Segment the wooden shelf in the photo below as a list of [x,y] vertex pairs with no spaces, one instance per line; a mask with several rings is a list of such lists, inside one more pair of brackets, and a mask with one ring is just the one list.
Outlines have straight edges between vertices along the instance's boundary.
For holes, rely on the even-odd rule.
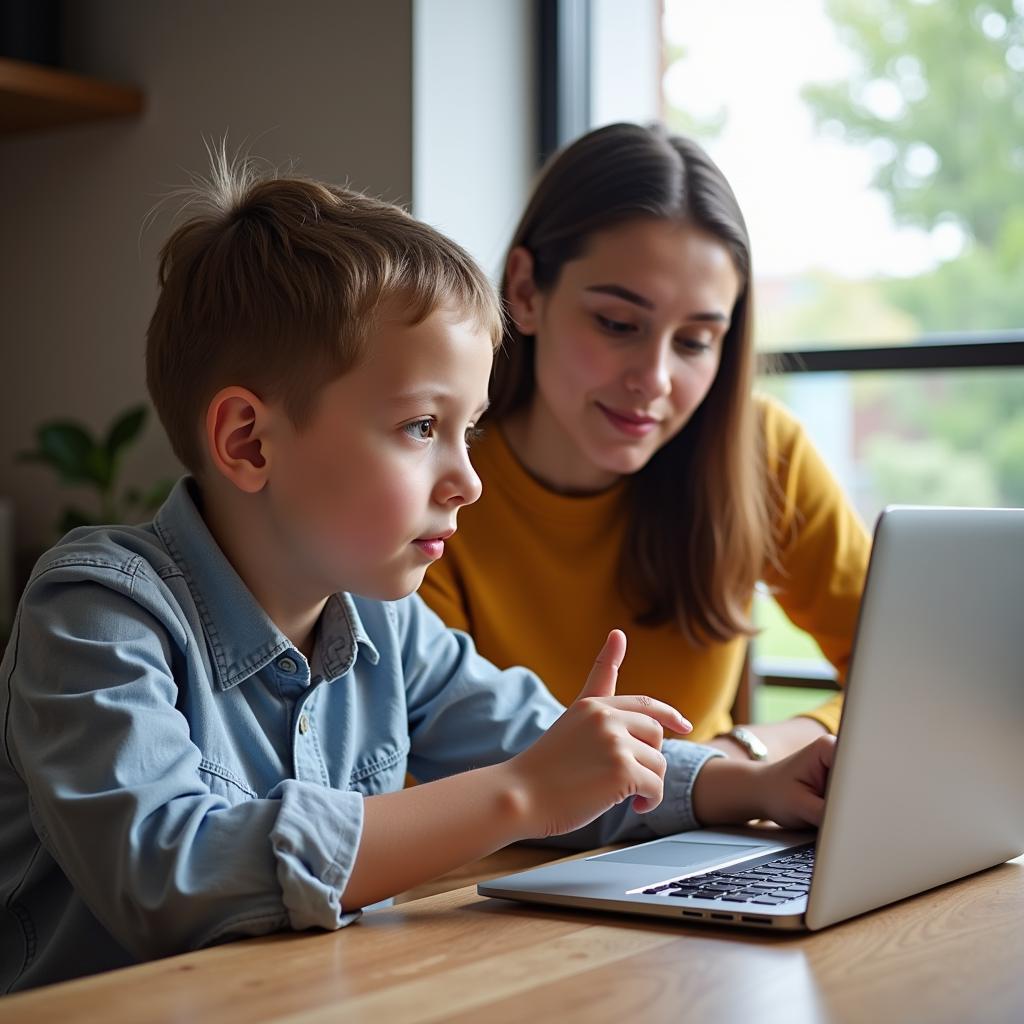
[[111,83],[59,69],[7,58],[0,58],[0,135],[19,134],[87,121],[136,115],[142,111],[144,104],[143,93],[134,87]]

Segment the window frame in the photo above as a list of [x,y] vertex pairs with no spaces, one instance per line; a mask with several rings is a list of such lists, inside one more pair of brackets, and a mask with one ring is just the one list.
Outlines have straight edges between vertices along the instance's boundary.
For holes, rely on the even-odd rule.
[[589,130],[592,104],[591,67],[592,22],[590,0],[537,0],[536,21],[538,28],[537,74],[538,120],[537,161],[538,167],[551,155],[572,140]]
[[[1024,368],[1024,329],[980,332],[955,332],[923,335],[914,342],[849,348],[817,348],[759,353],[760,370],[777,377],[811,373],[917,372],[956,369],[983,369]],[[840,690],[839,685],[823,665],[787,666],[786,671],[759,671],[757,657],[751,652],[748,662],[752,688],[758,684]]]

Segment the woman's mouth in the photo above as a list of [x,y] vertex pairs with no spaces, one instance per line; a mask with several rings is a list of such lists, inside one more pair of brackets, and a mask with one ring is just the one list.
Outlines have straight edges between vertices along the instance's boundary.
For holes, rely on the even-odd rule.
[[643,438],[650,434],[659,424],[658,420],[647,415],[612,409],[597,401],[597,406],[611,425],[618,431],[628,437],[635,438]]

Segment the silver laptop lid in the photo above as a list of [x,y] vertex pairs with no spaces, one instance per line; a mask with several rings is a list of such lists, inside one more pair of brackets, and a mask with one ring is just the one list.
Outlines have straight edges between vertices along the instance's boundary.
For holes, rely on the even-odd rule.
[[1024,510],[892,507],[883,513],[876,528],[867,589],[862,603],[834,767],[829,782],[825,817],[819,835],[816,869],[806,919],[808,927],[819,928],[1014,857],[1024,850]]

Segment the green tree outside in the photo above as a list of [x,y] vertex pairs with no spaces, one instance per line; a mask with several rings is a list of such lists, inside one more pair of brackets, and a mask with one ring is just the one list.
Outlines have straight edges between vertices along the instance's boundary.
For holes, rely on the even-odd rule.
[[894,305],[916,318],[923,332],[1020,327],[1024,322],[1024,290],[1020,287],[1024,261],[1024,2],[1013,0],[825,0],[840,37],[857,59],[858,71],[841,82],[808,85],[803,92],[821,131],[869,148],[878,158],[873,184],[889,198],[896,222],[931,230],[953,226],[965,240],[963,252],[926,275],[888,282],[886,290]]
[[[966,242],[960,255],[919,276],[878,281],[887,302],[917,324],[920,333],[1024,327],[1024,2],[1017,0],[826,0],[826,8],[842,40],[856,57],[857,71],[842,82],[806,85],[803,94],[820,130],[878,153],[874,185],[888,197],[896,222],[931,230],[953,225]],[[888,405],[897,411],[892,433],[875,438],[865,456],[886,500],[1024,504],[1024,375],[1019,371],[990,371],[892,381]]]

